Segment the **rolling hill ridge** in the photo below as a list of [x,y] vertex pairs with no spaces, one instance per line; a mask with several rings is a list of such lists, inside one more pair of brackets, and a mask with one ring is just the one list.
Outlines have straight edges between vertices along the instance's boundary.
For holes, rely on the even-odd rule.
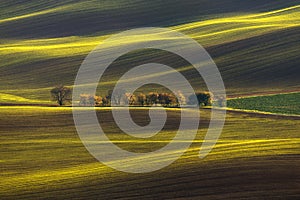
[[[179,31],[193,38],[206,48],[216,63],[223,77],[229,95],[261,91],[293,89],[299,89],[299,69],[298,65],[300,44],[298,37],[300,30],[300,5],[295,5],[290,1],[284,1],[279,9],[272,9],[278,6],[270,1],[266,1],[248,6],[249,2],[238,4],[240,10],[233,10],[236,5],[233,0],[228,2],[228,6],[217,0],[211,7],[216,4],[219,11],[215,13],[208,9],[211,15],[207,16],[201,13],[208,10],[205,6],[198,11],[199,16],[193,12],[189,13],[189,17],[182,19],[181,24],[177,22],[172,23],[167,20],[159,20],[163,26],[164,21],[168,24],[180,24],[167,26],[172,29]],[[73,21],[80,15],[88,15],[87,19],[94,19],[89,15],[94,1],[83,2],[79,1],[52,1],[56,3],[36,4],[32,2],[20,4],[2,4],[1,9],[7,8],[7,16],[1,16],[0,23],[2,37],[0,51],[1,62],[0,67],[1,79],[0,92],[25,98],[44,101],[49,100],[49,89],[58,84],[72,85],[79,67],[86,55],[103,40],[111,35],[116,30],[103,27],[103,31],[89,29],[88,24],[78,22],[86,32],[82,33],[72,32],[69,26],[65,26],[64,30],[56,30],[60,35],[52,34],[51,24],[60,25],[54,20],[64,20],[59,17],[61,13],[72,13]],[[135,8],[134,6],[122,3],[110,4],[106,7],[97,4],[94,8],[95,12],[116,12],[126,6],[131,7],[124,14]],[[118,66],[128,68],[133,61],[138,62],[140,58],[133,54]],[[157,57],[159,61],[165,59],[170,64],[176,64],[177,60],[167,55],[160,55],[153,53],[152,57]],[[185,6],[195,7],[195,4],[210,6],[207,1],[187,3]],[[29,29],[36,32],[27,37],[25,27],[36,26]],[[160,3],[155,1],[152,5],[160,10]],[[21,6],[25,8],[22,12],[12,12]],[[39,28],[48,31],[49,35],[42,35],[44,31],[39,31]],[[135,6],[141,6],[148,3],[140,1]],[[13,29],[16,35],[10,33],[5,36],[6,32]],[[167,17],[168,13],[161,12],[160,17]],[[116,78],[112,75],[107,77],[107,81]],[[146,21],[140,20],[148,25],[154,25]],[[186,63],[180,63],[184,66],[176,67],[185,67]],[[193,77],[188,77],[193,83]],[[204,88],[201,83],[198,88]],[[282,5],[289,5],[289,7],[282,7]],[[264,12],[257,12],[257,10],[264,10]],[[112,22],[108,24],[118,26]],[[42,22],[43,26],[36,24]],[[80,9],[79,14],[75,9]],[[149,12],[154,10],[150,7]],[[17,24],[22,22],[23,26]],[[44,16],[48,20],[43,20]]]

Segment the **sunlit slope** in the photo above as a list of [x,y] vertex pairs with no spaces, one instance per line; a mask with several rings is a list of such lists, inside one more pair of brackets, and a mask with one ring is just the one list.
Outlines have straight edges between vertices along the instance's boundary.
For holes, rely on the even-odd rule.
[[199,41],[202,45],[206,46],[214,44],[218,44],[222,41],[226,42],[226,43],[240,39],[243,39],[264,34],[270,32],[282,29],[296,27],[300,26],[300,4],[295,6],[286,8],[278,10],[256,14],[242,15],[236,15],[232,17],[228,17],[196,22],[186,24],[175,27],[176,30],[181,31],[195,39]]
[[[269,90],[277,87],[281,89],[289,87],[295,88],[299,87],[299,68],[297,64],[299,57],[300,42],[298,38],[300,30],[300,5],[261,13],[249,14],[233,14],[229,17],[218,17],[212,19],[184,24],[170,27],[171,29],[179,31],[192,37],[205,47],[218,65],[224,79],[228,92],[233,93],[239,92],[245,88],[256,90],[264,89]],[[74,36],[55,38],[33,39],[4,39],[0,49],[1,61],[0,65],[1,81],[0,90],[25,97],[49,100],[49,90],[53,85],[60,84],[72,85],[79,66],[88,53],[110,35],[94,36]],[[168,65],[179,64],[175,57],[153,53],[149,51],[147,55],[135,54],[128,57],[117,66],[120,73],[128,68],[133,61],[143,60],[145,56],[167,60]],[[106,80],[111,82],[118,73],[109,73]],[[190,69],[182,62],[182,66],[176,66],[186,71]],[[160,37],[153,35],[145,38],[154,40]],[[139,42],[137,40],[125,42]],[[186,72],[187,76],[192,73]],[[193,77],[188,77],[193,81]]]
[[54,1],[56,0],[44,1],[10,1],[6,0],[0,2],[0,38],[6,37],[20,38],[55,37],[94,34],[97,32],[109,32],[137,27],[154,26],[168,26],[176,24],[182,24],[189,21],[194,21],[211,18],[215,15],[220,15],[229,14],[233,12],[259,12],[277,9],[296,5],[296,2],[292,0],[280,0],[275,2],[272,0],[262,0],[258,2],[252,1],[228,0],[214,0],[216,1],[204,0],[191,1],[169,0],[164,1],[156,0],[149,1],[143,0],[116,0],[112,1],[106,0],[90,0],[86,1],[80,0]]
[[[35,100],[37,99],[39,98],[34,98],[30,99],[24,98],[20,96],[13,95],[4,93],[0,93],[0,104],[3,103],[52,103],[49,101]],[[25,95],[28,96],[28,95],[29,94]],[[50,98],[50,95],[49,96]]]

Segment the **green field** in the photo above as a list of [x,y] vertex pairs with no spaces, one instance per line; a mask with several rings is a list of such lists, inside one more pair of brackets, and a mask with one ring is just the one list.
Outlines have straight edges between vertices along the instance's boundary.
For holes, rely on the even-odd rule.
[[300,115],[300,106],[299,102],[300,98],[300,93],[290,93],[286,94],[269,95],[265,96],[259,96],[243,98],[230,99],[227,103],[227,107],[245,110],[250,110],[266,112],[272,113],[289,114]]
[[[199,149],[209,121],[209,110],[200,111],[202,118],[197,137],[187,152],[176,162],[164,169],[155,172],[144,174],[128,174],[119,172],[105,166],[93,158],[87,151],[79,139],[75,129],[70,108],[25,107],[0,107],[1,170],[0,199],[8,199],[65,198],[135,199],[174,198],[191,196],[196,199],[203,198],[238,198],[246,197],[259,198],[263,197],[272,198],[283,196],[293,198],[298,192],[298,187],[296,183],[298,174],[300,141],[299,134],[300,125],[299,120],[256,117],[248,114],[228,114],[223,132],[217,144],[209,155],[203,161],[198,157]],[[124,149],[137,152],[147,152],[159,148],[167,143],[174,134],[177,129],[174,125],[179,118],[178,111],[168,109],[169,119],[166,130],[150,139],[134,139],[119,132],[111,118],[110,109],[102,108],[97,110],[100,122],[110,139]],[[147,109],[132,109],[136,122],[142,121],[142,116],[147,115]],[[159,159],[167,159],[173,154],[170,152]],[[125,161],[116,160],[121,164]]]

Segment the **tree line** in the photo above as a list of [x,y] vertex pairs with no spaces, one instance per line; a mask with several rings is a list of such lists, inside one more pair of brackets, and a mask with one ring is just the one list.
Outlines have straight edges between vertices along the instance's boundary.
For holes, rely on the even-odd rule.
[[[212,95],[208,92],[199,92],[195,94],[185,97],[180,90],[176,94],[165,92],[160,93],[156,92],[143,93],[133,94],[126,92],[123,88],[118,90],[114,91],[114,96],[112,90],[109,91],[107,95],[103,96],[87,94],[81,94],[78,106],[120,106],[124,105],[139,106],[148,106],[159,105],[167,107],[178,107],[181,105],[193,105],[208,106],[212,104]],[[57,86],[50,91],[53,100],[60,106],[65,105],[71,102],[72,94],[71,88],[63,86]]]

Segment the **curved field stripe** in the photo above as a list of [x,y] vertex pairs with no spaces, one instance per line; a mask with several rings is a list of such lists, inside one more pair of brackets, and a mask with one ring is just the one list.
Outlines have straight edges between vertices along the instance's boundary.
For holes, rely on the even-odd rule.
[[34,17],[47,14],[65,10],[69,8],[71,8],[71,6],[62,6],[60,7],[54,8],[41,11],[31,13],[18,16],[8,18],[4,19],[0,19],[0,24],[3,23],[9,22],[13,21],[27,18]]
[[[196,22],[170,27],[171,28],[178,31],[182,31],[196,39],[207,38],[214,36],[221,35],[223,36],[212,44],[214,45],[222,43],[227,36],[241,38],[237,36],[244,31],[251,32],[252,36],[264,34],[272,31],[300,26],[300,17],[299,6],[295,6],[293,7],[284,9],[280,11],[273,11],[280,13],[278,16],[267,16],[270,14],[261,14],[257,16],[252,14],[243,16],[237,16],[233,17],[208,20],[201,22]],[[0,52],[3,55],[7,55],[15,53],[30,53],[33,57],[39,55],[43,57],[61,57],[79,55],[83,55],[90,51],[103,40],[110,35],[105,35],[103,36],[81,37],[69,37],[45,39],[13,41],[11,42],[7,41],[1,45]],[[141,37],[140,40],[150,39],[148,37]],[[155,39],[156,35],[151,35],[151,39]],[[121,45],[118,41],[115,45]],[[284,13],[287,11],[291,11],[291,13]],[[217,28],[213,25],[219,24]],[[131,44],[132,41],[125,41]],[[137,38],[134,42],[138,42]],[[201,28],[204,30],[197,30]],[[211,43],[206,45],[212,45]]]
[[[34,172],[27,174],[22,174],[1,178],[1,183],[0,188],[2,192],[9,193],[13,191],[17,191],[29,187],[33,190],[43,187],[46,184],[58,184],[62,181],[73,181],[75,178],[78,182],[88,176],[92,176],[95,174],[100,175],[105,177],[108,173],[112,176],[114,176],[113,170],[97,162],[55,170]],[[295,154],[300,147],[300,138],[290,138],[290,139],[250,140],[241,141],[229,140],[221,140],[214,148],[214,149],[204,161],[208,161],[225,160],[244,157],[254,157],[261,156],[280,155]],[[181,159],[186,160],[184,159],[196,158],[198,155],[199,147],[189,148],[188,150]],[[157,162],[159,162],[163,159],[170,159],[170,158],[174,152],[169,152],[161,155],[157,155]],[[148,156],[144,156],[137,159],[137,163],[148,159]],[[116,162],[122,165],[127,162],[125,160],[111,161]]]

